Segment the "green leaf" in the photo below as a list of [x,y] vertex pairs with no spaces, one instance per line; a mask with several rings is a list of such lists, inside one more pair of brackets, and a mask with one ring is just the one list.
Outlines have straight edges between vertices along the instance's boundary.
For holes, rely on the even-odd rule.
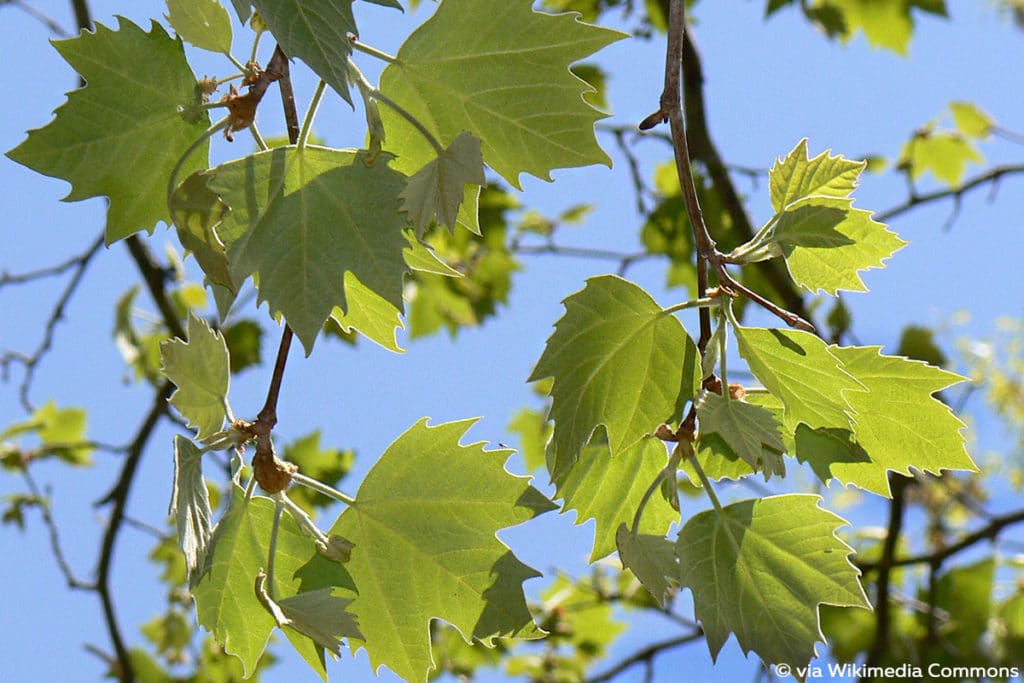
[[199,173],[193,173],[172,192],[168,205],[181,245],[191,253],[209,281],[221,285],[233,292],[237,292],[238,284],[232,276],[224,244],[219,237],[216,229],[230,209],[216,192],[211,191],[208,185],[209,176]]
[[585,289],[563,300],[567,312],[559,321],[528,381],[553,377],[551,418],[555,421],[554,442],[557,470],[572,465],[598,425],[606,426],[611,455],[617,455],[657,429],[660,424],[678,418],[685,403],[695,395],[700,382],[699,357],[696,347],[677,318],[667,313],[640,287],[616,276],[601,276],[588,279]]
[[[942,646],[957,653],[969,661],[973,657],[989,650],[980,640],[988,629],[993,609],[993,591],[996,565],[994,557],[990,556],[971,564],[948,569],[936,580],[932,597],[922,591],[921,598],[948,616],[941,625],[939,632]],[[927,615],[918,616],[923,621]]]
[[481,442],[464,447],[458,442],[473,421],[461,421],[428,427],[424,418],[392,443],[366,476],[356,496],[357,503],[346,509],[331,530],[356,544],[348,568],[359,580],[359,594],[351,606],[366,637],[365,645],[374,669],[383,663],[407,681],[423,681],[432,665],[428,627],[433,618],[443,619],[458,628],[467,640],[472,637],[489,644],[495,636],[533,637],[537,635],[520,583],[539,574],[519,561],[495,535],[498,530],[530,519],[554,506],[524,479],[510,475],[501,465],[511,451],[485,451]]
[[985,138],[990,135],[995,127],[995,121],[989,114],[971,102],[953,101],[949,106],[957,129],[966,136],[978,138]]
[[871,608],[858,579],[859,574],[848,558],[853,549],[835,536],[835,530],[848,522],[817,505],[820,497],[809,495],[785,495],[737,502],[720,509],[706,511],[691,518],[680,532],[676,548],[680,563],[679,583],[693,592],[695,615],[701,622],[714,660],[732,632],[745,654],[755,650],[765,663],[805,666],[815,654],[815,644],[823,639],[819,625],[818,607],[822,604]]
[[[631,524],[643,495],[666,464],[668,456],[665,445],[659,440],[650,437],[615,455],[609,451],[607,444],[591,444],[582,452],[578,463],[557,481],[557,497],[564,499],[563,511],[577,510],[577,525],[594,518],[596,524],[594,542],[589,561],[593,563],[616,550],[616,532],[621,523]],[[653,496],[648,503],[641,518],[640,531],[665,535],[672,522],[679,520],[679,515],[662,496]]]
[[666,598],[679,574],[679,564],[676,554],[676,544],[662,535],[634,534],[626,524],[621,524],[616,531],[616,541],[620,559],[624,567],[632,572],[662,608],[666,605]]
[[[421,122],[444,145],[449,145],[466,130],[481,139],[484,162],[520,190],[519,176],[523,171],[549,181],[551,169],[611,163],[596,141],[592,125],[604,116],[581,99],[590,86],[569,71],[569,65],[626,36],[621,33],[581,23],[573,15],[550,15],[533,12],[531,0],[511,0],[499,4],[483,3],[473,0],[449,0],[439,5],[434,15],[411,34],[382,75],[379,88]],[[412,174],[437,155],[421,133],[387,107],[381,110],[387,131],[389,149],[401,151],[398,169]]]
[[766,481],[774,474],[785,477],[785,465],[782,457],[785,447],[779,432],[781,426],[769,410],[738,400],[726,398],[716,393],[704,392],[697,402],[698,415],[702,439],[707,434],[717,434],[741,458],[755,470],[763,473]]
[[553,430],[550,422],[546,419],[545,412],[523,407],[516,413],[507,427],[508,430],[519,434],[519,452],[523,459],[527,472],[532,472],[544,466],[546,461],[545,450]]
[[[196,109],[201,103],[195,77],[185,60],[182,42],[171,38],[155,21],[149,34],[128,20],[120,17],[117,32],[97,23],[94,32],[84,32],[78,37],[53,43],[55,47],[88,84],[83,88],[69,93],[67,102],[56,111],[56,118],[44,128],[29,131],[28,139],[7,153],[10,158],[42,174],[67,180],[73,186],[65,201],[76,201],[103,195],[110,199],[105,236],[108,245],[140,230],[152,231],[157,221],[169,221],[166,196],[168,179],[177,161],[210,124],[207,114]],[[180,169],[184,176],[207,166],[208,143],[203,142]]]
[[349,334],[356,331],[383,348],[396,353],[404,353],[405,349],[400,347],[397,340],[397,331],[404,328],[399,308],[362,284],[351,271],[345,273],[344,277],[347,312],[337,305],[331,311],[330,320],[337,324],[344,333]]
[[958,132],[927,130],[917,134],[904,146],[902,154],[902,163],[909,166],[912,178],[916,180],[929,171],[940,181],[951,187],[957,187],[963,178],[967,164],[971,162],[980,163],[984,159],[971,142]]
[[308,146],[302,149],[293,146],[271,149],[211,169],[209,186],[232,207],[217,231],[227,246],[235,281],[240,282],[254,272],[258,274],[260,298],[269,302],[272,312],[281,312],[309,354],[319,332],[335,305],[347,311],[345,273],[351,272],[367,287],[400,311],[402,307],[402,280],[407,268],[403,256],[405,222],[398,210],[398,197],[404,187],[404,178],[380,160],[372,166],[365,166],[362,153]]
[[812,159],[809,155],[807,138],[803,138],[784,159],[777,159],[769,173],[769,182],[771,202],[776,213],[780,213],[793,203],[811,196],[841,198],[848,197],[857,186],[859,177],[865,166],[865,162],[848,160],[840,155],[833,156],[826,150]]
[[198,440],[204,440],[221,430],[227,415],[226,405],[230,378],[228,351],[224,340],[219,332],[212,331],[202,319],[190,313],[188,327],[188,341],[177,339],[166,340],[161,344],[162,372],[178,388],[169,400],[187,421],[190,427],[196,428]]
[[[259,570],[266,567],[275,505],[270,499],[257,496],[246,502],[243,490],[235,485],[230,508],[215,528],[204,572],[193,590],[199,623],[213,634],[228,652],[241,660],[246,678],[252,674],[276,624],[274,619],[261,603],[254,588]],[[326,584],[351,590],[355,588],[351,577],[342,565],[323,558],[316,550],[312,541],[289,515],[282,515],[275,557],[275,594],[286,598],[302,591],[324,588]]]
[[855,412],[847,401],[848,394],[861,390],[863,386],[847,372],[829,347],[816,336],[803,331],[759,328],[734,326],[740,353],[758,380],[774,395],[780,399],[785,409],[784,426],[793,431],[800,422],[812,427],[847,427]]
[[[450,277],[462,277],[463,273],[453,268],[442,259],[431,245],[420,240],[410,231],[406,231],[406,238],[409,244],[403,252],[406,263],[412,270]],[[474,233],[479,235],[479,229]]]
[[819,288],[834,296],[839,290],[868,291],[857,272],[875,267],[884,267],[884,260],[907,244],[883,224],[873,220],[869,211],[852,208],[852,199],[812,197],[790,205],[779,217],[772,231],[772,239],[778,244],[791,276],[798,285],[815,294]]
[[169,513],[176,521],[179,545],[185,558],[187,572],[190,577],[202,566],[207,552],[212,531],[212,513],[206,483],[202,475],[202,452],[188,439],[176,434],[174,441],[174,478]]
[[875,2],[871,0],[823,0],[823,8],[835,13],[841,27],[840,35],[844,42],[853,38],[859,30],[863,31],[869,43],[873,46],[888,49],[902,55],[906,54],[914,29],[912,9],[916,8],[937,15],[946,16],[944,2],[940,0],[890,0],[886,2]]
[[166,0],[169,12],[167,19],[179,37],[197,47],[214,52],[231,53],[232,31],[230,16],[218,0]]
[[300,593],[280,600],[273,600],[266,589],[267,576],[262,570],[257,574],[256,585],[256,592],[261,601],[282,629],[292,628],[310,638],[318,647],[327,649],[336,657],[340,656],[341,638],[348,637],[361,638],[362,635],[352,614],[346,611],[346,607],[351,603],[351,599],[345,599],[332,595],[332,589],[328,587]]
[[347,64],[347,60],[353,51],[347,34],[359,35],[352,10],[353,0],[251,0],[253,4],[286,54],[301,59],[346,101],[352,104]]
[[[830,352],[841,361],[844,370],[865,386],[865,390],[843,392],[856,416],[854,427],[856,446],[870,457],[870,461],[846,455],[836,462],[827,463],[827,475],[823,480],[833,477],[881,495],[890,496],[887,471],[910,474],[910,468],[936,474],[946,469],[978,471],[968,453],[962,431],[966,426],[950,409],[932,395],[963,380],[959,375],[902,357],[881,355],[879,347],[830,347]],[[803,459],[812,451],[797,432],[797,455]],[[815,468],[818,472],[825,463],[819,462]]]
[[436,158],[426,164],[408,179],[408,185],[401,195],[403,201],[402,210],[407,212],[418,236],[422,236],[430,226],[436,216],[438,224],[454,230],[468,185],[482,186],[486,181],[479,139],[464,131]]
[[236,374],[249,367],[260,365],[261,359],[261,345],[263,330],[254,320],[244,319],[233,323],[224,330],[225,342],[229,352],[231,374]]

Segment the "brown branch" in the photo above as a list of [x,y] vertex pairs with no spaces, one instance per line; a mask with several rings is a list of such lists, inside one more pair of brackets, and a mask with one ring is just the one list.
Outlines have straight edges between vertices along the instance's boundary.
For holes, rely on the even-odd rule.
[[[983,541],[994,541],[1004,528],[1024,521],[1024,509],[991,518],[987,524],[950,545],[938,549],[932,552],[891,559],[887,565],[891,568],[922,564],[942,564],[950,557]],[[856,563],[862,572],[880,571],[882,562]]]
[[889,642],[890,622],[890,581],[897,544],[902,531],[905,497],[905,489],[913,481],[901,475],[891,474],[889,478],[892,495],[890,502],[889,523],[877,569],[879,573],[876,582],[875,616],[876,626],[872,643],[867,653],[864,667],[874,667],[879,664],[886,651]]
[[[75,269],[46,322],[43,338],[34,352],[30,355],[7,353],[0,359],[0,365],[5,376],[10,362],[20,362],[26,369],[19,388],[19,396],[22,407],[30,413],[35,411],[29,396],[36,369],[43,358],[51,350],[57,325],[63,319],[66,308],[77,289],[92,259],[103,244],[102,234],[84,253],[70,260]],[[65,268],[67,263],[36,273],[59,268]],[[8,281],[17,281],[17,276],[12,276],[16,279]]]
[[1004,176],[1024,173],[1024,164],[997,166],[963,183],[957,187],[923,194],[912,192],[908,200],[904,203],[875,215],[875,220],[886,223],[897,216],[923,205],[937,201],[951,198],[956,201],[966,194],[979,187],[991,183],[996,183]]
[[660,654],[671,649],[691,643],[704,638],[704,633],[702,629],[698,629],[693,632],[677,637],[653,643],[637,651],[624,659],[609,669],[593,677],[586,679],[586,683],[603,683],[612,679],[632,667],[640,664],[649,665]]
[[[271,433],[278,422],[277,409],[278,399],[294,331],[285,323],[266,399],[254,422],[247,427],[255,437],[256,443],[255,453],[252,463],[255,477],[261,488],[271,494],[285,490],[290,484],[292,476],[299,469],[293,464],[284,462],[276,457]],[[290,144],[296,144],[300,131],[298,117],[287,57],[278,44],[267,70],[273,71],[279,86]]]
[[27,468],[22,471],[29,490],[40,502],[39,507],[44,524],[48,532],[51,548],[59,569],[65,578],[69,588],[84,590],[96,590],[96,584],[83,581],[77,578],[64,553],[60,538],[59,530],[51,512],[49,496],[44,495]]

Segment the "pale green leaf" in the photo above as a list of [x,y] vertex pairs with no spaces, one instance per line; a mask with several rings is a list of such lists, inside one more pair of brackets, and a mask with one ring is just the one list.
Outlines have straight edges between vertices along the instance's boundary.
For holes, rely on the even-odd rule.
[[345,100],[352,104],[347,61],[352,52],[349,34],[359,35],[352,9],[353,0],[251,0],[254,6],[286,54],[301,59]]
[[[29,131],[28,139],[7,153],[10,158],[42,174],[67,180],[73,186],[65,201],[75,201],[104,195],[110,199],[105,234],[107,245],[143,229],[151,232],[158,221],[169,221],[166,197],[168,179],[175,164],[210,124],[207,114],[197,109],[201,102],[195,78],[186,61],[181,41],[169,37],[164,29],[155,21],[149,34],[128,20],[120,17],[117,32],[97,23],[94,32],[84,32],[78,37],[53,43],[55,47],[88,84],[83,88],[69,93],[67,102],[56,111],[56,118],[44,128]],[[184,163],[181,170],[183,177],[207,166],[208,144],[204,141]]]
[[205,480],[202,475],[202,452],[188,439],[176,434],[174,441],[174,476],[169,514],[175,517],[178,535],[178,541],[185,559],[187,571],[190,577],[203,565],[212,532],[212,512]]
[[873,46],[887,49],[902,55],[906,54],[914,29],[914,19],[911,10],[915,8],[945,17],[944,2],[929,0],[888,0],[884,2],[878,2],[871,0],[823,0],[821,4],[823,8],[836,14],[841,29],[839,32],[844,42],[854,37],[858,31],[862,30],[869,43]]
[[[86,421],[87,415],[85,410],[78,408],[59,408],[54,400],[51,400],[34,411],[28,419],[8,426],[0,435],[0,441],[24,434],[34,433],[40,442],[40,448],[32,457],[54,456],[71,465],[91,465],[92,446],[85,444]],[[21,451],[14,450],[12,454]]]
[[701,439],[707,434],[717,434],[741,458],[752,468],[763,473],[766,481],[773,475],[785,476],[785,466],[782,456],[785,447],[779,432],[781,426],[767,409],[738,400],[726,398],[716,393],[704,392],[697,402]]
[[734,503],[718,510],[709,510],[692,517],[680,532],[676,548],[680,563],[679,583],[693,592],[695,614],[702,624],[713,660],[732,633],[745,653],[755,651],[765,663],[805,666],[815,654],[816,642],[824,640],[819,626],[819,604],[870,608],[854,567],[848,559],[853,549],[835,536],[835,530],[848,522],[818,506],[819,497],[808,495],[783,495]]
[[340,655],[340,638],[361,638],[362,634],[353,615],[345,610],[347,605],[351,603],[351,599],[343,599],[332,595],[329,587],[313,591],[303,592],[279,601],[279,605],[290,622],[290,626],[310,637],[319,645],[331,651],[336,656]]
[[[695,445],[695,457],[703,469],[706,476],[713,481],[724,479],[738,480],[755,473],[754,468],[740,457],[718,433],[701,433]],[[701,482],[692,463],[689,459],[684,459],[679,468],[685,472],[690,483],[696,486],[701,486]],[[780,408],[777,416],[781,418],[782,413]]]
[[[228,652],[241,660],[246,678],[252,674],[276,624],[274,619],[261,602],[254,588],[260,568],[266,568],[275,504],[270,499],[257,496],[246,502],[243,490],[235,485],[229,510],[215,527],[203,574],[193,589],[199,623],[213,634]],[[326,559],[317,552],[312,540],[289,515],[282,515],[276,548],[274,593],[282,599],[303,592],[335,586],[348,590],[356,589],[344,565]]]
[[634,534],[626,524],[621,524],[616,533],[616,541],[620,559],[624,567],[632,572],[662,608],[674,582],[678,580],[679,572],[679,564],[676,554],[676,544],[662,535]]
[[337,305],[332,309],[330,317],[346,333],[356,330],[368,339],[388,350],[397,353],[406,352],[397,343],[397,331],[404,328],[400,309],[362,284],[352,272],[346,272],[344,277],[346,302],[348,307],[347,312]]
[[583,290],[564,299],[565,311],[528,381],[553,377],[551,418],[555,421],[554,442],[556,461],[562,463],[557,469],[572,465],[599,424],[606,427],[611,454],[616,455],[656,430],[660,424],[678,418],[685,403],[695,396],[700,381],[699,356],[696,347],[677,318],[667,313],[640,287],[619,277],[610,275],[591,278]]
[[847,427],[855,413],[847,401],[848,393],[863,389],[862,385],[842,368],[842,364],[821,339],[804,331],[743,327],[734,328],[741,356],[746,360],[752,373],[768,390],[782,401],[785,411],[784,426],[793,431],[800,422],[812,427]]
[[440,257],[432,246],[420,240],[410,231],[406,231],[406,238],[409,244],[403,252],[406,263],[412,270],[450,277],[462,277],[462,273],[449,265]]
[[230,209],[216,192],[211,191],[208,185],[210,177],[201,173],[193,173],[172,192],[168,205],[181,245],[193,255],[209,282],[216,283],[235,293],[238,287],[231,274],[224,243],[220,239],[216,229]]
[[197,47],[214,52],[230,53],[232,40],[232,30],[230,17],[227,11],[218,0],[167,0],[168,12],[167,19],[179,37]]
[[929,130],[914,136],[904,147],[901,161],[910,167],[911,177],[916,180],[929,171],[940,181],[951,187],[957,187],[963,178],[968,163],[972,162],[979,163],[983,161],[983,157],[971,142],[958,132]]
[[511,476],[501,465],[511,451],[485,451],[481,442],[464,447],[459,441],[473,421],[461,421],[428,427],[424,418],[392,443],[366,476],[356,496],[357,503],[346,509],[331,530],[356,544],[347,567],[359,579],[358,594],[351,607],[366,638],[364,645],[374,668],[384,664],[407,681],[424,681],[433,665],[430,652],[429,625],[432,619],[443,619],[458,628],[467,640],[472,637],[490,644],[496,636],[532,637],[539,635],[525,601],[521,582],[539,574],[519,561],[495,535],[502,528],[522,523],[554,506],[523,478]]
[[[594,542],[589,561],[594,562],[613,552],[616,547],[616,532],[621,523],[631,524],[643,495],[665,466],[668,456],[664,443],[654,438],[647,438],[615,455],[610,453],[607,444],[592,444],[583,450],[576,465],[557,481],[557,497],[564,499],[563,511],[577,510],[577,525],[594,518],[595,524]],[[662,496],[652,496],[643,512],[639,532],[665,535],[672,522],[679,520],[679,515]]]
[[989,114],[971,102],[953,101],[949,106],[956,126],[961,133],[970,137],[985,138],[989,136],[995,127],[995,121]]
[[[481,139],[484,161],[518,189],[520,173],[526,172],[549,181],[551,169],[611,163],[594,136],[593,124],[603,116],[581,98],[590,86],[569,71],[569,65],[626,36],[621,33],[581,23],[574,15],[550,15],[533,12],[531,0],[510,0],[500,3],[486,3],[475,0],[447,0],[439,5],[434,15],[411,34],[381,77],[381,91],[409,111],[444,145],[448,145],[466,130]],[[398,169],[412,174],[437,155],[421,133],[387,107],[381,110],[385,122],[389,149],[401,152]]]
[[457,136],[447,148],[410,177],[407,186],[401,195],[403,201],[402,210],[406,212],[418,236],[422,236],[436,218],[438,224],[454,230],[466,191],[466,185],[482,186],[486,181],[479,139],[466,131]]
[[546,461],[545,450],[553,430],[551,424],[545,417],[545,412],[522,407],[514,416],[506,429],[519,435],[519,452],[523,459],[527,472],[532,472],[544,466]]
[[361,153],[308,146],[302,149],[282,146],[210,169],[209,187],[232,208],[218,228],[219,238],[226,244],[236,283],[256,272],[261,299],[268,301],[272,312],[281,312],[309,354],[317,335],[336,305],[347,312],[345,273],[352,272],[364,286],[401,311],[403,276],[407,269],[402,253],[408,244],[403,234],[405,222],[398,210],[399,195],[404,187],[404,178],[381,160],[367,167]]
[[840,155],[832,156],[827,150],[813,158],[809,157],[807,139],[803,138],[784,159],[777,159],[769,173],[769,181],[771,201],[775,212],[779,213],[792,203],[811,196],[818,196],[840,198],[849,196],[857,186],[859,177],[865,166],[865,162],[848,160]]
[[813,293],[821,289],[834,296],[838,290],[868,291],[859,275],[859,271],[884,265],[884,260],[907,244],[883,224],[873,220],[869,211],[852,208],[852,200],[844,198],[812,197],[789,205],[779,217],[772,232],[773,241],[778,244],[791,276],[798,285]]
[[[830,347],[830,352],[842,362],[844,370],[862,383],[866,390],[844,392],[845,397],[857,415],[854,430],[856,444],[848,443],[846,449],[839,449],[836,462],[827,463],[828,476],[886,496],[891,496],[886,472],[910,473],[910,468],[936,474],[947,469],[977,471],[976,466],[967,452],[963,430],[966,426],[950,409],[932,395],[963,380],[961,376],[923,363],[896,356],[881,355],[879,347]],[[797,437],[797,455],[806,460],[805,453],[815,453],[808,443],[802,443],[799,431]],[[818,461],[816,471],[826,464]],[[862,453],[868,454],[869,461],[864,460]],[[833,441],[843,437],[832,435]]]
[[169,400],[187,421],[189,426],[197,429],[197,438],[202,441],[220,430],[226,417],[226,404],[230,378],[228,351],[224,340],[220,333],[211,330],[204,321],[190,313],[188,327],[188,341],[177,339],[166,340],[161,344],[162,372],[178,388]]

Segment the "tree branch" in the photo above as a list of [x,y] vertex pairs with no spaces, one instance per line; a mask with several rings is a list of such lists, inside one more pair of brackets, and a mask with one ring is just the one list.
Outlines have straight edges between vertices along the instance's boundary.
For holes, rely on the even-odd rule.
[[688,634],[653,643],[637,651],[602,673],[590,678],[586,679],[586,683],[603,683],[612,679],[630,668],[639,664],[649,664],[661,653],[699,640],[704,637],[703,629],[698,629]]
[[964,195],[981,186],[991,183],[996,183],[1004,176],[1024,173],[1024,164],[997,166],[963,183],[958,187],[921,194],[912,193],[906,202],[874,216],[875,220],[886,223],[897,216],[909,211],[922,205],[949,198],[958,200]]

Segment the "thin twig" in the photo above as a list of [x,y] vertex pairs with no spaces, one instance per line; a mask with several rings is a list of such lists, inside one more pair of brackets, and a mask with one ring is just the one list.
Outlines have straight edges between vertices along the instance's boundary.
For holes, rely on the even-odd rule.
[[73,589],[95,590],[95,584],[82,581],[76,577],[63,551],[58,528],[51,512],[49,495],[44,495],[32,476],[29,470],[25,468],[23,475],[29,490],[35,498],[40,500],[39,506],[42,518],[49,535],[51,549],[60,570],[64,576],[68,586]]
[[1024,164],[998,166],[968,180],[957,187],[921,194],[911,191],[909,199],[902,204],[877,214],[873,217],[880,222],[887,223],[897,216],[909,211],[922,205],[949,198],[957,200],[964,195],[981,186],[996,182],[1004,176],[1024,173]]
[[693,632],[669,639],[653,643],[635,652],[604,672],[586,680],[586,683],[603,683],[612,679],[636,665],[649,663],[660,654],[667,651],[699,640],[705,636],[703,630],[698,629]]

